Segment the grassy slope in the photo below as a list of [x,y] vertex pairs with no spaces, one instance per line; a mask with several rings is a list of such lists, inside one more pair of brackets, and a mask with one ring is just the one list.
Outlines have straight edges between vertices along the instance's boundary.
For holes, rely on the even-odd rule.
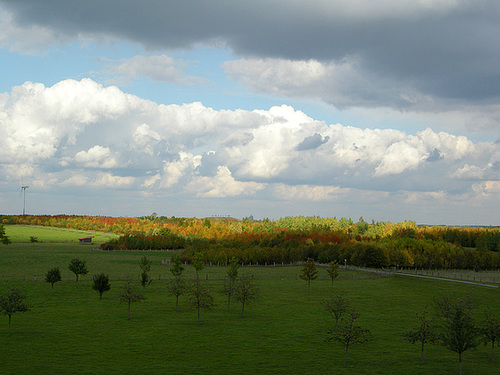
[[78,243],[78,238],[89,236],[94,236],[93,242],[98,243],[104,242],[111,238],[116,237],[115,235],[111,234],[96,232],[82,231],[70,229],[55,228],[40,226],[18,225],[5,225],[6,235],[10,238],[12,242],[30,242],[30,237],[32,236],[37,237],[39,242],[54,242],[61,243],[74,242]]
[[[10,285],[16,285],[26,291],[33,308],[31,312],[13,315],[12,337],[7,337],[7,317],[0,319],[1,373],[30,373],[35,369],[40,373],[102,373],[253,374],[257,373],[322,374],[327,373],[348,374],[453,374],[457,373],[456,355],[438,346],[428,346],[424,365],[419,364],[419,348],[401,340],[401,334],[405,327],[416,324],[413,312],[419,312],[437,296],[443,293],[471,294],[477,297],[483,309],[487,304],[500,315],[500,290],[437,281],[399,277],[370,279],[357,277],[353,279],[351,273],[343,271],[333,290],[350,298],[361,314],[360,324],[372,330],[375,339],[371,344],[351,347],[348,368],[343,368],[343,349],[336,343],[322,341],[333,320],[322,311],[319,302],[333,293],[328,279],[312,281],[310,296],[307,292],[307,283],[296,278],[301,269],[294,267],[242,268],[239,274],[253,274],[262,291],[261,299],[248,307],[244,319],[239,318],[240,306],[233,304],[227,313],[224,297],[216,293],[220,282],[214,279],[224,275],[224,268],[208,267],[202,271],[202,278],[214,292],[217,304],[213,311],[201,313],[201,326],[196,326],[196,313],[185,308],[185,298],[181,297],[180,311],[175,313],[175,300],[165,290],[168,268],[159,264],[169,253],[108,253],[92,251],[92,247],[73,244],[15,244],[0,247],[0,273],[6,281],[0,281],[0,292]],[[144,254],[154,261],[151,273],[156,279],[146,291],[147,300],[132,305],[132,320],[127,320],[126,306],[117,301],[123,281],[112,280],[112,289],[99,301],[97,293],[91,289],[90,276],[84,277],[78,288],[66,266],[70,259],[75,256],[87,260],[90,273],[107,272],[117,277],[130,274],[137,278],[139,258]],[[482,347],[464,354],[464,373],[491,374],[500,371],[500,363],[489,363],[490,348]],[[63,281],[55,285],[55,296],[51,295],[50,286],[41,280],[46,270],[57,265],[62,269]],[[185,276],[194,277],[192,267],[187,267]],[[40,275],[35,282],[31,275]]]

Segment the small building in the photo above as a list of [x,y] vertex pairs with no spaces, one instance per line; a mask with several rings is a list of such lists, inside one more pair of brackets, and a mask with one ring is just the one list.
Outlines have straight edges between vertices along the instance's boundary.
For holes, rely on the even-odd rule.
[[86,237],[80,238],[78,239],[80,244],[92,244],[92,240],[93,236],[88,236]]

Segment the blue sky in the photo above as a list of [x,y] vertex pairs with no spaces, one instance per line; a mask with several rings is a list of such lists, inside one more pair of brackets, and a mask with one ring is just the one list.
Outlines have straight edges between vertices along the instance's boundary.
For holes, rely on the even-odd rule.
[[0,214],[22,213],[21,184],[27,185],[26,212],[34,214],[76,214],[138,216],[154,212],[167,216],[197,216],[226,215],[274,219],[290,215],[331,216],[380,221],[414,220],[419,223],[499,225],[500,171],[500,51],[495,43],[500,32],[500,5],[495,1],[438,0],[406,1],[312,1],[305,3],[283,0],[244,2],[229,2],[220,0],[175,2],[116,0],[86,1],[0,1],[0,118],[0,206]]

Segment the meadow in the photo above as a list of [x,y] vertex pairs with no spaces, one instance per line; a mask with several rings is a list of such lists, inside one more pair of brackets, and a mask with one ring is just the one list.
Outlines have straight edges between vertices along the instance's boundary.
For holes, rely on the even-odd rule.
[[[500,312],[500,289],[401,276],[381,277],[371,273],[340,269],[340,275],[332,287],[325,270],[320,269],[320,279],[312,281],[309,294],[306,282],[298,278],[302,268],[296,266],[240,267],[239,275],[252,275],[260,290],[260,298],[246,307],[244,318],[240,316],[241,306],[233,303],[228,312],[225,296],[218,294],[226,267],[204,267],[200,276],[215,297],[216,305],[213,311],[201,311],[201,325],[197,326],[196,311],[186,308],[186,296],[181,296],[179,310],[175,312],[175,298],[167,292],[166,284],[170,276],[169,267],[161,264],[174,253],[165,251],[99,251],[95,245],[79,245],[77,239],[90,233],[48,228],[23,227],[8,225],[5,232],[14,243],[0,246],[0,293],[12,285],[21,288],[27,295],[32,311],[14,314],[12,321],[12,335],[7,337],[7,317],[0,317],[0,373],[11,374],[35,373],[180,374],[327,374],[456,374],[458,370],[457,355],[438,345],[427,345],[424,365],[420,364],[419,347],[403,340],[402,332],[417,325],[415,314],[431,308],[434,298],[451,293],[461,296],[473,295],[479,304],[476,315],[479,320],[487,306],[498,316]],[[343,368],[343,347],[335,342],[324,342],[327,331],[333,327],[334,321],[321,307],[320,301],[339,294],[349,298],[361,316],[359,323],[373,332],[373,342],[349,348],[349,364]],[[143,291],[147,299],[132,305],[131,320],[127,320],[127,306],[118,300],[126,276],[131,276],[138,289],[142,289],[138,281],[140,259],[144,254],[153,262],[151,273],[154,282]],[[500,362],[490,362],[491,347],[481,346],[464,354],[463,374],[492,374],[500,372]],[[111,289],[101,299],[91,287],[92,275],[102,272],[111,275]],[[78,287],[74,276],[66,266],[75,257],[86,261],[89,274],[82,277]],[[47,269],[58,266],[61,270],[63,280],[55,285],[53,296],[50,285],[43,281]],[[193,279],[195,272],[188,264],[184,273],[186,278]],[[30,243],[29,236],[37,236],[40,242]],[[96,243],[107,240],[96,235]]]

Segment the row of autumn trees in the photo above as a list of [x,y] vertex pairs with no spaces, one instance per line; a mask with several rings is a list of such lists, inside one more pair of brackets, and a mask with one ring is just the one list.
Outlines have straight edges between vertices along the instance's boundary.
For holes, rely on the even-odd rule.
[[[140,233],[147,235],[157,235],[163,231],[182,236],[195,237],[219,240],[224,239],[239,239],[241,235],[264,240],[271,240],[281,234],[291,233],[300,240],[309,238],[316,241],[329,242],[332,236],[337,236],[360,240],[410,237],[435,241],[441,241],[459,245],[463,247],[483,249],[498,251],[500,244],[500,227],[455,227],[418,225],[410,220],[398,223],[386,222],[366,222],[362,217],[356,222],[350,219],[342,218],[324,218],[315,216],[309,217],[300,216],[292,217],[285,217],[274,221],[266,219],[256,221],[247,218],[240,220],[225,218],[208,218],[204,219],[149,216],[141,217],[116,217],[94,216],[64,215],[2,215],[0,219],[0,224],[17,224],[36,225],[83,230],[93,230],[123,235]],[[321,234],[321,238],[316,237]]]
[[367,223],[361,217],[356,223],[349,219],[310,217],[288,217],[273,221],[268,220],[200,219],[170,218],[153,216],[137,218],[120,218],[77,216],[26,216],[0,216],[1,223],[10,224],[31,224],[88,230],[97,230],[122,234],[120,238],[112,240],[102,245],[103,250],[138,250],[169,249],[182,250],[181,260],[191,262],[194,253],[201,252],[207,262],[226,264],[233,257],[246,264],[285,263],[298,262],[310,257],[321,263],[336,262],[368,267],[395,267],[435,269],[472,269],[477,270],[500,269],[500,258],[498,250],[500,243],[500,228],[485,228],[418,226],[413,222],[392,223],[388,222]]

